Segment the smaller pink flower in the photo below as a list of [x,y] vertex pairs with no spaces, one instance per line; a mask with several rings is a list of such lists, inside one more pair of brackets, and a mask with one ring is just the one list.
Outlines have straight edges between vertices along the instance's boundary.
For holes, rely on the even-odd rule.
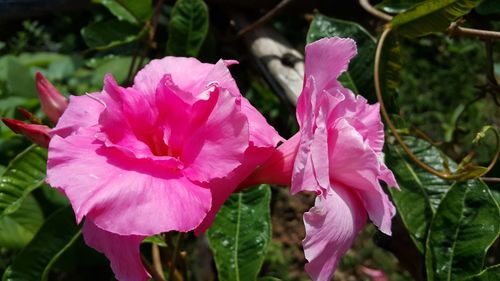
[[65,110],[68,104],[67,100],[40,72],[36,72],[36,85],[42,109],[49,119],[51,121],[55,124],[59,119]]
[[279,147],[266,163],[244,182],[244,185],[261,182],[266,182],[278,184],[291,184],[291,192],[311,191],[317,194],[315,205],[310,211],[304,214],[306,234],[303,244],[306,259],[310,262],[304,267],[313,280],[329,280],[336,268],[341,257],[351,246],[356,236],[366,223],[367,216],[384,233],[391,235],[391,220],[396,210],[380,186],[379,180],[385,181],[389,186],[398,187],[394,177],[382,160],[382,152],[384,141],[383,123],[381,122],[378,103],[370,106],[362,96],[356,96],[337,81],[338,76],[346,70],[350,59],[357,54],[354,40],[337,38],[326,38],[306,45],[304,87],[297,103],[297,117],[300,128],[298,133]]

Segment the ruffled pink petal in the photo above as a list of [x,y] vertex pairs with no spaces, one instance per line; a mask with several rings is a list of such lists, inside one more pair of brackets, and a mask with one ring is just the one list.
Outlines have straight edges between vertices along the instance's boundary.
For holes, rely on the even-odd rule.
[[213,64],[203,63],[194,58],[174,57],[164,57],[166,58],[153,60],[137,73],[134,79],[134,83],[133,88],[148,95],[154,95],[158,84],[165,74],[170,74],[175,84],[184,91],[196,94],[207,85],[202,85],[206,76],[211,70],[213,68]]
[[331,277],[337,266],[341,256],[350,248],[356,236],[366,223],[366,213],[361,203],[355,194],[341,186],[336,186],[327,193],[322,194],[316,198],[315,206],[308,212],[304,214],[304,221],[306,232],[306,236],[303,241],[303,245],[305,256],[308,261],[305,268],[310,277],[316,281],[326,281],[331,280]]
[[270,147],[264,148],[260,147],[256,147],[252,145],[247,150],[245,153],[245,159],[242,164],[226,177],[221,179],[216,179],[210,182],[212,194],[212,207],[202,223],[195,230],[195,234],[199,235],[205,232],[212,224],[218,211],[230,195],[234,192],[240,183],[254,171],[255,167],[268,159],[273,152],[274,148]]
[[395,214],[396,210],[392,203],[384,192],[380,185],[376,183],[377,187],[376,190],[364,190],[362,191],[358,190],[356,191],[364,207],[368,213],[371,221],[379,228],[379,230],[388,235],[391,235],[391,226],[392,218]]
[[303,90],[299,98],[297,105],[297,117],[300,127],[300,142],[295,160],[292,178],[291,193],[294,194],[301,191],[315,191],[320,188],[314,176],[314,169],[311,155],[311,151],[314,139],[314,135],[317,106],[316,100],[317,96],[314,77],[310,77]]
[[197,181],[206,182],[215,178],[223,178],[243,163],[243,155],[249,144],[248,120],[237,105],[235,97],[224,90],[212,92],[210,99],[216,102],[211,113],[203,124],[197,128],[190,130],[190,135],[185,139],[184,148],[181,157],[186,166],[183,172],[189,179]]
[[334,38],[324,38],[309,44],[305,47],[305,81],[311,77],[315,77],[317,89],[329,91],[331,89],[340,85],[337,79],[341,73],[347,69],[350,59],[357,54],[356,45],[354,40],[347,38],[332,37]]
[[370,148],[368,144],[364,142],[362,136],[349,123],[346,119],[339,119],[333,128],[329,132],[329,153],[330,157],[329,161],[330,171],[330,179],[341,183],[356,189],[365,190],[375,189],[378,184],[378,177],[380,169],[379,161],[374,151]]
[[102,229],[122,235],[149,235],[174,230],[184,232],[192,230],[198,226],[211,207],[211,191],[204,186],[192,182],[182,176],[180,171],[169,169],[150,160],[131,159],[118,150],[104,147],[101,142],[94,138],[95,130],[80,130],[77,135],[70,136],[64,139],[57,136],[53,138],[49,146],[47,178],[48,183],[64,192],[69,199],[79,222],[85,215]]
[[269,125],[264,117],[255,107],[253,107],[247,99],[241,95],[236,83],[227,67],[228,65],[238,63],[237,61],[227,61],[219,60],[214,66],[205,79],[204,85],[216,84],[221,88],[226,89],[233,95],[239,99],[241,103],[241,109],[243,113],[248,119],[250,136],[250,140],[256,147],[274,147],[280,141],[284,141],[273,127]]
[[70,96],[68,106],[58,121],[57,125],[51,130],[50,134],[51,136],[58,135],[62,137],[65,137],[73,133],[80,128],[90,127],[98,124],[99,116],[106,106],[103,101],[99,98],[100,94],[98,92],[81,96]]
[[83,229],[83,236],[86,244],[102,253],[110,260],[111,266],[116,278],[121,281],[134,281],[149,280],[150,276],[148,272],[145,269],[141,261],[140,250],[140,244],[145,237],[136,235],[123,236],[106,231],[99,228],[89,220],[85,222]]
[[331,133],[329,146],[331,156],[330,163],[330,171],[331,179],[335,182],[354,189],[359,195],[372,221],[385,233],[391,233],[391,220],[394,214],[394,208],[382,189],[378,180],[380,171],[380,164],[376,154],[363,140],[361,135],[344,119],[340,119],[335,126]]
[[383,148],[384,142],[384,135],[383,124],[380,115],[380,108],[378,103],[372,105],[368,104],[366,99],[359,95],[357,96],[348,89],[339,87],[338,92],[344,96],[344,101],[332,110],[328,119],[328,124],[334,124],[335,120],[342,118],[347,119],[356,130],[361,134],[363,138],[376,153],[380,154]]
[[114,147],[122,151],[135,158],[156,158],[155,155],[160,155],[166,146],[163,142],[163,135],[157,123],[158,113],[149,101],[151,98],[131,88],[126,89],[119,87],[111,75],[107,75],[104,81],[104,88],[105,92],[100,97],[106,105],[106,109],[102,113],[99,119],[102,133],[98,134],[99,139],[105,142],[108,147]]
[[399,189],[399,185],[398,184],[396,181],[395,177],[391,170],[382,162],[381,161],[381,166],[379,179],[385,182],[389,187],[393,187],[397,189]]

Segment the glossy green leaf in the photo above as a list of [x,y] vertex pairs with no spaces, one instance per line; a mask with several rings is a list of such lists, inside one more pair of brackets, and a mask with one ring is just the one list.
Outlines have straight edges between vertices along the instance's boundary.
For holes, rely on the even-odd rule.
[[480,273],[476,275],[466,279],[466,281],[496,281],[500,280],[500,264],[487,268]]
[[390,113],[399,113],[399,106],[397,101],[398,95],[398,90],[400,83],[400,72],[402,67],[401,63],[400,46],[397,34],[389,33],[385,40],[381,53],[379,68],[379,80],[382,96],[386,110]]
[[33,239],[16,257],[13,262],[4,273],[2,281],[47,281],[49,272],[52,266],[57,260],[75,241],[81,234],[79,227],[75,223],[75,218],[72,210],[69,206],[61,209],[52,214],[45,222]]
[[169,35],[167,43],[167,53],[171,55],[182,56],[197,56],[208,32],[209,22],[209,17],[208,8],[203,0],[177,0],[173,8],[169,25]]
[[348,71],[341,75],[339,79],[342,84],[356,93],[365,96],[371,102],[375,102],[376,98],[374,94],[373,77],[373,63],[375,52],[375,39],[363,27],[356,23],[328,17],[317,13],[310,25],[307,36],[307,44],[325,37],[333,37],[335,36],[352,38],[356,41],[358,49],[358,54],[350,62]]
[[269,185],[262,185],[243,192],[233,194],[226,202],[218,213],[216,218],[208,233],[209,244],[213,252],[218,272],[219,281],[255,281],[263,262],[271,236],[270,208],[269,206],[271,194]]
[[424,2],[426,0],[385,0],[380,3],[374,6],[377,8],[387,13],[396,14],[404,12],[420,3]]
[[[393,172],[401,189],[400,191],[393,189],[389,189],[392,199],[403,222],[408,230],[413,241],[421,253],[424,253],[426,239],[430,221],[443,197],[450,187],[451,183],[429,173],[424,170],[414,163],[398,145],[387,145],[386,162]],[[430,144],[422,140],[412,137],[406,137],[405,142],[415,156],[434,168],[439,170],[443,169],[441,152]],[[451,169],[457,166],[450,162]]]
[[86,44],[92,49],[101,50],[105,50],[135,41],[140,37],[142,32],[140,28],[129,23],[114,19],[112,20],[102,21],[93,23],[85,27],[80,31]]
[[440,280],[450,281],[455,280],[460,280],[478,273],[483,269],[484,259],[488,249],[498,237],[500,233],[500,210],[487,185],[478,180],[455,183],[446,194],[438,208],[430,226],[426,247],[426,259],[427,277],[429,281]]
[[0,216],[0,248],[4,247],[14,249],[20,249],[27,245],[31,240],[42,224],[44,219],[42,211],[39,205],[32,195],[28,195],[25,199],[19,209],[13,213],[9,215]]
[[32,145],[12,160],[6,169],[0,177],[0,216],[10,214],[16,211],[21,205],[23,201],[32,191],[44,183],[47,157],[47,150],[34,145]]
[[392,27],[397,29],[400,34],[410,37],[416,37],[434,33],[446,31],[451,22],[468,13],[474,8],[481,3],[482,0],[427,0],[409,10],[394,17],[390,23]]
[[112,14],[116,16],[120,20],[129,22],[134,24],[138,24],[147,20],[151,16],[152,12],[152,0],[139,0],[141,1],[133,0],[93,0],[107,7]]

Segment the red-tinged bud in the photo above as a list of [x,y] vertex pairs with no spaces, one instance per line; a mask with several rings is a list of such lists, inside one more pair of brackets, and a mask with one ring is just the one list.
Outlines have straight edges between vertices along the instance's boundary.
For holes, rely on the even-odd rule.
[[44,125],[32,124],[28,124],[18,120],[6,118],[2,118],[3,123],[7,126],[13,131],[18,134],[24,135],[33,142],[39,145],[39,146],[47,148],[50,141],[50,137],[49,134],[50,128]]
[[57,123],[58,120],[65,110],[68,104],[67,99],[62,95],[60,93],[40,72],[36,72],[36,84],[40,101],[42,109],[47,116],[53,123]]

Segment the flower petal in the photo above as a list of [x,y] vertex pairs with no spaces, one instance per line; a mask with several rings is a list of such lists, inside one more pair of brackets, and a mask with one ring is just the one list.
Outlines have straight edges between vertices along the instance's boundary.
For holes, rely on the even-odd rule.
[[180,171],[167,169],[151,160],[132,159],[124,155],[121,151],[103,146],[101,142],[94,139],[95,131],[89,130],[88,132],[80,130],[78,135],[74,135],[63,139],[57,136],[53,138],[49,146],[49,154],[47,178],[48,183],[64,192],[69,199],[79,222],[85,215],[102,229],[122,235],[148,235],[175,230],[184,232],[192,230],[198,226],[209,210],[211,205],[211,192],[204,185],[196,184],[181,176]]
[[121,281],[135,281],[148,280],[150,277],[149,273],[146,271],[141,261],[140,250],[140,245],[145,236],[132,235],[124,236],[112,233],[101,229],[90,221],[86,221],[83,227],[83,236],[86,244],[104,254],[110,260],[112,269],[117,279]]
[[315,77],[317,89],[329,91],[331,89],[340,85],[337,79],[340,75],[343,72],[347,69],[350,59],[357,54],[356,45],[354,40],[347,38],[332,37],[334,38],[324,38],[307,45],[305,49],[305,80],[309,79],[310,76]]
[[181,157],[186,166],[184,173],[189,179],[202,182],[205,182],[215,178],[221,178],[226,176],[243,162],[243,155],[249,144],[248,120],[236,104],[236,98],[224,90],[212,92],[211,97],[216,103],[206,121],[203,125],[190,131],[189,136],[185,139],[184,148]]
[[310,277],[316,281],[326,281],[330,279],[337,266],[341,256],[349,249],[355,238],[366,222],[366,213],[361,203],[356,195],[343,186],[337,186],[328,193],[322,194],[316,198],[315,206],[308,212],[304,214],[304,221],[306,232],[306,236],[303,242],[305,256],[308,261],[305,268]]
[[335,126],[331,133],[329,141],[329,149],[331,150],[330,167],[330,177],[335,184],[340,184],[348,187],[354,189],[353,191],[358,193],[372,221],[385,233],[389,234],[391,231],[391,220],[395,213],[394,208],[387,196],[383,191],[378,180],[380,172],[380,164],[376,153],[363,140],[361,135],[349,123],[346,119],[340,119]]
[[98,97],[102,96],[98,93],[94,93],[81,96],[70,96],[68,106],[58,121],[57,125],[51,130],[50,134],[51,136],[58,135],[62,137],[65,137],[73,133],[80,128],[84,128],[94,126],[98,124],[99,116],[106,106],[103,101]]
[[271,146],[274,147],[279,141],[283,141],[284,139],[280,137],[276,130],[271,126],[269,125],[263,115],[254,107],[250,103],[246,98],[241,95],[237,85],[228,68],[227,67],[229,63],[234,61],[227,61],[219,60],[214,66],[205,79],[205,85],[209,85],[215,82],[221,88],[226,89],[233,95],[238,98],[241,103],[241,109],[248,119],[250,136],[250,140],[256,147],[267,147]]
[[158,84],[165,74],[170,74],[175,84],[182,90],[195,94],[199,92],[201,88],[203,88],[207,85],[202,85],[208,72],[213,68],[213,64],[203,63],[194,58],[176,57],[164,57],[166,58],[153,60],[149,63],[141,70],[137,74],[134,79],[134,83],[133,88],[148,95],[154,95]]

